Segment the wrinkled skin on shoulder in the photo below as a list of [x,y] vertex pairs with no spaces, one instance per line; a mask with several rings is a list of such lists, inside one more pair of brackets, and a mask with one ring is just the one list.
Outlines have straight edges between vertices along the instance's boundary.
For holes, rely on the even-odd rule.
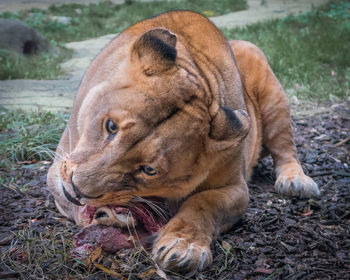
[[153,224],[157,230],[157,237],[153,243],[152,253],[160,266],[170,269],[194,272],[205,268],[211,261],[210,242],[222,232],[228,229],[245,213],[248,202],[247,181],[260,153],[261,145],[265,145],[274,158],[278,177],[275,190],[288,195],[311,196],[319,194],[317,185],[304,174],[297,159],[292,136],[288,106],[284,93],[261,51],[248,42],[233,41],[229,44],[215,26],[204,17],[195,13],[182,11],[167,13],[134,25],[119,35],[98,55],[89,68],[78,91],[69,122],[57,150],[57,155],[48,175],[48,184],[60,212],[84,227],[100,223],[109,226],[129,226],[139,219],[146,228],[150,227],[145,216],[138,218],[134,209],[126,216],[125,207],[135,204],[135,199],[155,198],[164,200],[168,206],[168,214],[172,214],[169,221],[158,226]]

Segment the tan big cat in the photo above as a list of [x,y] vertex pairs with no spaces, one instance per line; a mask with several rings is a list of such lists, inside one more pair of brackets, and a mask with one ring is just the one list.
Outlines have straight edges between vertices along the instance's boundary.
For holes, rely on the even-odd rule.
[[[210,250],[211,242],[240,219],[247,209],[249,198],[247,185],[253,168],[262,152],[262,148],[273,157],[277,179],[275,185],[276,191],[288,196],[310,197],[319,195],[319,188],[312,179],[305,175],[297,158],[292,132],[288,102],[281,86],[272,71],[263,53],[253,44],[243,41],[227,41],[218,29],[206,18],[196,13],[176,10],[135,24],[120,34],[98,54],[86,72],[77,94],[69,121],[60,141],[54,162],[49,171],[47,182],[60,212],[83,227],[100,223],[110,226],[126,226],[138,218],[126,220],[122,212],[113,212],[111,206],[124,206],[132,204],[135,198],[151,199],[156,198],[164,200],[171,209],[172,216],[158,231],[152,246],[152,254],[160,266],[164,268],[191,272],[202,270],[211,263],[212,257]],[[87,206],[95,209],[106,208],[104,218],[93,216],[93,223],[83,213]]]

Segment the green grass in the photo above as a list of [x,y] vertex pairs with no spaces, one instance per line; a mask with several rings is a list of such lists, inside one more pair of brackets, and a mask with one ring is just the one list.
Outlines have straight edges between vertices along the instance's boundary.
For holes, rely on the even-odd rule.
[[18,110],[9,110],[0,112],[0,158],[14,161],[35,160],[49,160],[56,148],[62,133],[66,125],[66,121],[68,117],[66,114],[43,112],[33,112],[29,113]]
[[[22,21],[41,33],[51,44],[61,46],[65,42],[77,41],[112,33],[117,33],[131,25],[139,21],[170,10],[183,9],[193,10],[204,14],[208,16],[215,16],[247,8],[246,0],[222,0],[218,1],[204,0],[155,1],[151,3],[139,2],[130,0],[118,5],[108,1],[102,1],[96,4],[83,5],[81,4],[68,4],[57,6],[53,5],[47,10],[37,9],[33,9],[16,13],[6,12],[0,13],[0,18],[14,19]],[[63,74],[59,64],[70,57],[71,53],[60,46],[59,54],[44,54],[33,57],[23,57],[5,50],[0,50],[0,80],[13,79],[56,79]],[[52,16],[62,16],[70,18],[70,24],[63,24],[52,18]]]
[[[178,0],[176,1],[153,1],[152,3],[132,1],[126,1],[126,3],[117,5],[107,1],[103,1],[96,4],[83,5],[81,4],[67,4],[59,6],[52,5],[48,10],[34,9],[17,13],[3,12],[0,17],[5,18],[22,20],[30,26],[34,28],[50,41],[63,42],[77,41],[93,37],[97,37],[107,34],[120,32],[131,25],[139,21],[170,10],[192,10],[210,16],[215,16],[247,8],[246,0],[222,0],[218,1],[208,0]],[[70,24],[62,24],[50,18],[52,16],[63,16],[71,18]]]
[[[348,2],[338,2],[338,4],[332,4],[323,9],[298,16],[291,16],[281,20],[277,20],[251,25],[240,29],[224,30],[224,34],[229,38],[248,40],[256,44],[265,52],[274,71],[289,95],[294,95],[313,100],[326,100],[338,98],[345,98],[350,96],[350,54],[349,50],[350,34],[349,10],[350,6]],[[58,141],[66,123],[67,115],[35,112],[29,113],[18,111],[6,111],[0,114],[0,156],[15,161],[19,161],[31,159],[49,159],[49,150],[55,150]],[[30,67],[26,72],[31,75]],[[4,67],[1,62],[0,69]]]
[[64,74],[60,66],[60,63],[67,59],[71,57],[72,51],[65,48],[60,48],[54,53],[40,54],[29,57],[25,56],[19,56],[18,54],[5,49],[0,49],[0,80],[21,79],[43,79],[47,80],[54,79]]
[[[350,34],[350,25],[349,16],[350,2],[337,2],[322,9],[298,16],[291,16],[281,20],[275,20],[264,23],[254,24],[241,29],[224,30],[224,34],[229,38],[248,40],[256,44],[265,52],[274,71],[289,95],[294,95],[313,100],[330,100],[340,98],[346,98],[350,96],[350,54],[349,50]],[[0,157],[15,161],[34,159],[49,159],[50,151],[55,150],[61,134],[66,124],[67,115],[35,112],[27,113],[20,111],[5,111],[0,114]],[[30,77],[32,71],[48,72],[46,65],[41,65],[39,59],[39,64],[29,66],[24,72]],[[0,61],[6,63],[0,63],[0,72],[10,68],[11,64],[7,62],[9,58],[0,54]],[[18,61],[18,68],[26,69],[22,64]],[[16,74],[11,74],[12,79]]]
[[252,42],[262,49],[268,59],[273,70],[287,92],[288,96],[295,95],[302,98],[317,100],[334,100],[350,97],[350,2],[336,1],[319,10],[296,16],[290,16],[283,19],[259,23],[240,28],[223,31],[227,38],[246,40]]

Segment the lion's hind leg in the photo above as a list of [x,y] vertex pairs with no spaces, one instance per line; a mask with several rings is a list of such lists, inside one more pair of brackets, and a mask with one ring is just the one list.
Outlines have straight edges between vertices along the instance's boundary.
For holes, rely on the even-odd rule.
[[272,156],[273,157],[277,179],[275,185],[276,191],[282,194],[290,196],[308,197],[317,196],[320,194],[317,184],[309,177],[305,175],[297,158],[296,149],[293,138],[290,114],[288,101],[282,88],[279,82],[273,73],[263,53],[254,45],[250,43],[242,41],[233,41],[231,43],[243,81],[245,89],[249,97],[254,103],[261,118],[262,142]]
[[296,148],[293,139],[291,121],[288,102],[282,88],[270,68],[266,82],[265,93],[264,98],[259,98],[261,103],[262,131],[263,143],[266,147],[273,157],[277,179],[275,183],[275,188],[277,192],[289,196],[309,197],[318,196],[320,193],[317,184],[309,177],[305,175],[300,163],[297,158]]

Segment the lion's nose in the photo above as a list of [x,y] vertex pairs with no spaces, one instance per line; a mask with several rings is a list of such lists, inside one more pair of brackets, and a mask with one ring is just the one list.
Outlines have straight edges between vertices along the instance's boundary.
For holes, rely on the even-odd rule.
[[80,191],[76,184],[74,183],[73,178],[73,174],[72,172],[71,178],[71,182],[72,188],[74,192],[77,199],[85,198],[92,199],[97,199],[102,197],[103,196],[102,194],[97,196],[91,196],[87,195]]

